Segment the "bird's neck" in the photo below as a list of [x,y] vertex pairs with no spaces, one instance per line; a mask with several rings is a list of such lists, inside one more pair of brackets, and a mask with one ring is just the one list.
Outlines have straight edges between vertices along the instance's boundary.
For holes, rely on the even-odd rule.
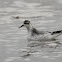
[[28,27],[26,27],[29,33],[33,28],[34,27],[30,24]]

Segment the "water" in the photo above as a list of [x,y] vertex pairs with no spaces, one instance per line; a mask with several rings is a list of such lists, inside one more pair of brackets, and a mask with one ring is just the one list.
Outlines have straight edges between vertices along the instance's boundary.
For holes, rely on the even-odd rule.
[[[37,41],[31,42],[28,44],[27,37],[27,33],[26,28],[23,28],[19,29],[18,27],[24,23],[22,22],[26,19],[30,20],[34,27],[38,29],[39,30],[45,30],[50,31],[61,30],[62,28],[62,0],[0,0],[0,62],[24,62],[28,61],[33,62],[53,62],[51,61],[56,62],[62,62],[62,35],[57,38],[59,39],[55,41],[51,41],[43,42],[45,41],[39,42],[35,42]],[[19,18],[16,18],[17,17]]]

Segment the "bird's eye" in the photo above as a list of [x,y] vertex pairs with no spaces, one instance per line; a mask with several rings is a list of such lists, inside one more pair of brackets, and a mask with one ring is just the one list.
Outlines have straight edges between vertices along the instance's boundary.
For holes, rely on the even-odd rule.
[[30,24],[26,22],[26,23],[23,24]]
[[26,21],[25,19],[24,24],[29,24],[31,22],[27,20]]

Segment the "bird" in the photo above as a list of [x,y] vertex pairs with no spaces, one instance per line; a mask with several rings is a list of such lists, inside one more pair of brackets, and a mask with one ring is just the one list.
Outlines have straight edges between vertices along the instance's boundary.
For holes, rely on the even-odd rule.
[[40,31],[33,27],[30,21],[28,20],[26,20],[22,23],[24,24],[19,27],[20,28],[24,26],[27,28],[28,34],[28,38],[27,36],[28,41],[43,41],[41,40],[45,41],[52,40],[56,40],[57,37],[62,34],[62,30],[50,32],[48,31]]

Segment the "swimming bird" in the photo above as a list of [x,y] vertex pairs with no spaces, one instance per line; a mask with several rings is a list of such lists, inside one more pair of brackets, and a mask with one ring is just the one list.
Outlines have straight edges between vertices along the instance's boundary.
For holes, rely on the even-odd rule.
[[57,37],[62,34],[62,30],[50,32],[48,31],[40,31],[33,27],[30,21],[28,20],[26,20],[22,23],[24,24],[19,27],[20,28],[24,26],[27,28],[28,34],[28,40],[31,41],[40,41],[45,40],[43,41],[48,40],[46,41],[51,40],[56,40],[56,36]]

